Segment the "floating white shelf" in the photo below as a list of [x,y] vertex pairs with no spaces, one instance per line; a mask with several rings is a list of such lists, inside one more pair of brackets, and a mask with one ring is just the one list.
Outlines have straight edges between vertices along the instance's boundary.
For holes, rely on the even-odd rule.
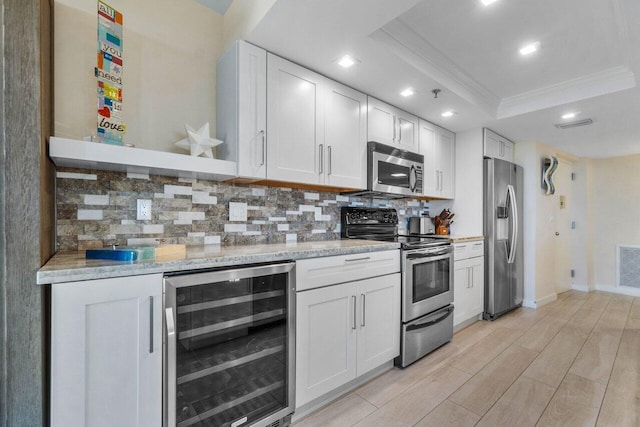
[[222,181],[235,178],[237,169],[235,162],[136,148],[76,140],[57,137],[51,137],[49,141],[49,155],[57,166],[99,170],[140,173],[147,173],[152,175],[173,176],[184,178],[194,178],[218,181]]

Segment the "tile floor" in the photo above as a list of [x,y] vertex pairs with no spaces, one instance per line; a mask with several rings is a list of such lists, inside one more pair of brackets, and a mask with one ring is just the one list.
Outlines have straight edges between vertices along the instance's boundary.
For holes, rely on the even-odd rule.
[[404,370],[394,369],[296,423],[295,427],[336,426],[396,427],[419,426],[595,426],[640,427],[640,298],[596,292],[588,293],[571,291],[560,295],[558,300],[537,310],[521,308],[493,322],[478,322],[456,334],[451,342]]

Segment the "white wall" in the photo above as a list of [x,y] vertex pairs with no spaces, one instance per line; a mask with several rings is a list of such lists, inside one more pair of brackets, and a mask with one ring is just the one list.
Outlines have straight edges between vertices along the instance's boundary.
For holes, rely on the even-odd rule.
[[524,295],[525,303],[530,306],[538,306],[556,299],[556,246],[555,227],[556,216],[559,206],[559,196],[562,192],[559,188],[555,195],[547,196],[541,186],[542,163],[544,158],[561,155],[554,148],[538,142],[518,142],[515,146],[515,162],[524,167],[524,210],[523,214],[524,228]]
[[616,246],[620,244],[640,246],[640,155],[628,156],[593,160],[591,164],[592,176],[592,207],[594,228],[593,233],[593,264],[594,268],[593,283],[597,286],[614,286],[616,282]]
[[248,37],[276,2],[278,0],[234,0],[227,11],[224,16],[223,29],[223,41],[225,50],[231,46],[235,40],[247,39]]
[[[138,147],[186,153],[173,145],[184,136],[184,122],[198,127],[208,121],[211,125],[211,134],[215,135],[215,104],[216,60],[222,54],[223,36],[223,16],[193,1],[157,0],[109,0],[109,4],[124,14],[123,112],[127,130],[125,141]],[[93,73],[96,62],[97,28],[96,1],[82,0],[55,0],[55,135],[77,139],[96,134],[96,80]]]

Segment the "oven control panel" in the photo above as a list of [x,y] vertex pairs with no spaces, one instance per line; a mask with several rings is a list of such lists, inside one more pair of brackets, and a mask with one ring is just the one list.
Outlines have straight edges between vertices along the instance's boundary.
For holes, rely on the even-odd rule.
[[356,224],[377,224],[398,225],[398,216],[396,210],[391,208],[382,209],[377,208],[346,207],[342,209],[343,224],[347,224],[351,225]]

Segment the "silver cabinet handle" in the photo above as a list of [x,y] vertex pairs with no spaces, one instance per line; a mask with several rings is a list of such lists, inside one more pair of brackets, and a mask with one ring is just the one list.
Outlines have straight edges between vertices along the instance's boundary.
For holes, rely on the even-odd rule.
[[467,288],[470,288],[471,287],[470,282],[471,284],[470,268],[468,266],[467,269],[467,278],[468,282],[467,284]]
[[260,131],[261,136],[262,152],[262,159],[260,165],[261,166],[263,166],[265,163],[266,151],[266,138],[265,131],[263,130]]
[[396,116],[393,116],[393,141],[396,141]]
[[154,351],[154,297],[150,295],[149,302],[150,300],[149,309],[149,320],[150,324],[149,333],[149,353],[153,353]]
[[324,164],[324,149],[323,144],[319,144],[319,174],[323,174]]
[[356,328],[356,306],[356,295],[352,296],[353,310],[353,320],[352,329],[355,330]]
[[398,118],[398,129],[399,135],[398,142],[401,143],[402,141],[402,122],[400,118]]
[[177,402],[176,393],[176,388],[177,380],[176,375],[177,341],[173,312],[173,308],[170,307],[165,310],[166,317],[167,339],[167,403],[168,407],[167,412],[168,422],[168,426],[176,426],[176,406]]
[[471,278],[470,283],[471,286],[469,287],[473,288],[474,286],[473,282],[474,280],[473,267],[470,267]]
[[330,146],[328,146],[328,170],[327,174],[330,175],[331,175],[332,171],[332,147]]
[[363,261],[368,260],[372,257],[367,256],[369,257],[354,258],[350,259],[345,259],[345,262],[350,262]]
[[362,300],[362,310],[361,327],[365,327],[366,306],[366,302],[365,300],[366,296],[365,294],[361,294]]

